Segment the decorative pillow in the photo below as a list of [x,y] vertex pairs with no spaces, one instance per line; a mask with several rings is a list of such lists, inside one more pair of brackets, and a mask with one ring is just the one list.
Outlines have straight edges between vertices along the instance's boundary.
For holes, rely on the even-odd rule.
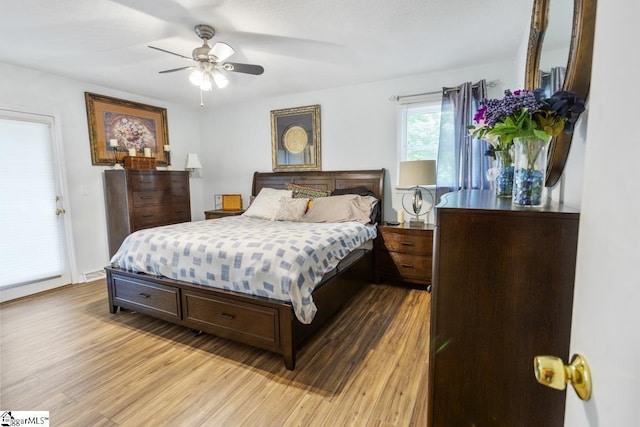
[[363,196],[351,194],[342,195],[318,198],[315,199],[310,209],[304,216],[302,221],[307,222],[339,222],[356,221],[365,224],[370,223],[372,210],[377,202],[377,198],[370,196]]
[[274,219],[274,220],[279,221],[301,221],[307,209],[308,199],[298,198],[292,198],[282,197],[280,200],[280,207]]
[[[359,186],[355,187],[341,189],[337,189],[332,192],[332,196],[347,194],[357,194],[363,196],[369,196],[376,197],[376,194],[374,192],[363,186]],[[371,217],[371,224],[376,223],[381,220],[381,209],[379,199],[372,210]]]
[[290,183],[286,184],[287,189],[292,190],[292,198],[301,198],[314,199],[320,197],[326,197],[331,195],[331,191],[322,190],[311,187]]
[[291,190],[285,190],[269,188],[264,187],[261,190],[253,202],[243,214],[245,216],[262,219],[274,220],[280,208],[280,198],[291,198],[292,193]]

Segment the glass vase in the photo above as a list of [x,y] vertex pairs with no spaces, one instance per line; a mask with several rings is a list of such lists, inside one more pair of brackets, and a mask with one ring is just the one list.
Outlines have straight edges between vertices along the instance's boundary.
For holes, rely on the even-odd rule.
[[495,182],[496,197],[512,197],[514,172],[513,158],[510,150],[496,150],[495,153],[496,160],[495,165],[497,172]]
[[543,195],[545,188],[544,184],[546,175],[548,140],[542,139],[535,137],[528,137],[526,138],[515,138],[514,143],[515,155],[513,192],[512,201],[514,205],[529,206],[534,207],[543,205]]

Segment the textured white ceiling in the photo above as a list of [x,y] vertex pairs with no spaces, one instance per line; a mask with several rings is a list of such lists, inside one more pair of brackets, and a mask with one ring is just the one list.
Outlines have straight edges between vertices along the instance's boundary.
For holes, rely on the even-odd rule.
[[1,0],[0,5],[0,61],[32,68],[150,97],[191,105],[199,103],[199,90],[188,82],[188,70],[162,75],[158,71],[189,65],[188,60],[147,48],[151,45],[187,56],[202,43],[192,30],[196,24],[209,24],[217,30],[211,44],[223,40],[236,50],[229,61],[262,65],[266,69],[262,76],[227,73],[230,83],[224,90],[216,89],[205,95],[205,105],[212,106],[274,95],[334,87],[380,80],[436,70],[455,68],[514,56],[529,27],[532,0],[158,0]]

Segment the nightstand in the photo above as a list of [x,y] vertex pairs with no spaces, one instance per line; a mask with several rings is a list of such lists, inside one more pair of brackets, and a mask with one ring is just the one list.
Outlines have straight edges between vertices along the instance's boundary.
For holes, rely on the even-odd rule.
[[242,209],[243,210],[209,210],[204,212],[205,214],[205,219],[209,220],[210,219],[216,219],[228,216],[231,216],[240,215],[246,211]]
[[412,228],[407,224],[394,226],[388,225],[382,225],[378,226],[379,236],[375,250],[376,258],[375,271],[377,279],[383,279],[414,284],[429,290],[431,289],[434,225],[430,224],[420,228]]

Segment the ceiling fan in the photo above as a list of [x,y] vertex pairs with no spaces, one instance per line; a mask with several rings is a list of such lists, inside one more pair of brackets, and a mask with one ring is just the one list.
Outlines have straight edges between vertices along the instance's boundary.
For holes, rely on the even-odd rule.
[[222,71],[243,73],[255,75],[260,75],[264,72],[264,68],[259,65],[247,64],[231,62],[223,62],[234,53],[234,49],[226,43],[220,42],[216,42],[213,47],[209,46],[208,42],[215,34],[215,29],[208,25],[197,25],[193,28],[197,36],[202,39],[203,43],[202,47],[196,47],[192,52],[192,57],[186,56],[153,46],[147,46],[150,48],[177,56],[194,62],[197,64],[161,71],[158,73],[169,73],[184,70],[194,69],[190,76],[190,81],[201,89],[201,91],[211,91],[213,82],[219,88],[223,88],[227,86],[228,80]]

